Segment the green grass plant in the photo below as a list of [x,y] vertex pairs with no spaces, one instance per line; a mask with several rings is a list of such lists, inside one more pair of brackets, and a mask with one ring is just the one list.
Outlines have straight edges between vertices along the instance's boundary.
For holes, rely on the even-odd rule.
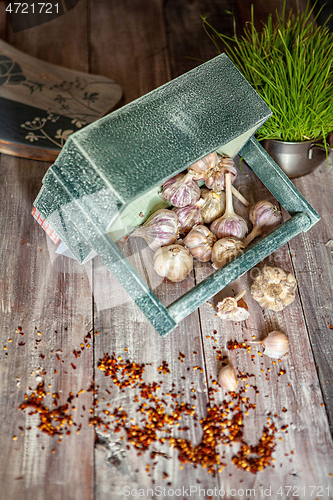
[[324,140],[333,129],[333,37],[326,26],[317,26],[313,11],[308,4],[303,14],[301,11],[285,13],[285,1],[281,17],[276,12],[276,20],[270,15],[267,22],[262,24],[262,28],[259,32],[254,26],[253,5],[251,9],[251,22],[247,23],[241,36],[237,36],[235,27],[233,37],[218,33],[203,16],[203,27],[220,54],[219,42],[223,42],[226,53],[272,110],[274,115],[259,129],[257,139],[272,139],[293,142],[301,142],[322,137]]

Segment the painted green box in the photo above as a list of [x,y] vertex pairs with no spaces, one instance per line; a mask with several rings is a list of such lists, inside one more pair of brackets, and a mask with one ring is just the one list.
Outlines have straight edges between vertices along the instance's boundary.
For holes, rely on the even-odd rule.
[[[222,54],[99,120],[70,136],[56,161],[48,170],[43,180],[43,185],[35,202],[36,207],[78,260],[82,263],[93,254],[99,255],[161,335],[166,335],[184,318],[212,296],[300,232],[306,231],[319,220],[319,216],[297,190],[288,178],[254,138],[254,132],[271,116],[271,111],[236,68],[226,55]],[[162,183],[213,151],[223,152],[233,157],[239,153],[280,203],[292,217],[272,233],[253,245],[242,254],[188,292],[167,308],[162,304],[128,262],[113,242],[144,220],[138,215],[141,211],[146,216],[161,205],[159,190]]]

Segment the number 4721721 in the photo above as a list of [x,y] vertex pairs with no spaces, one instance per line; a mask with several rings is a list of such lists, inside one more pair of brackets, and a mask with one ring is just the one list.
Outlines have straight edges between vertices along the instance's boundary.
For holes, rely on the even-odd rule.
[[281,486],[276,493],[282,497],[298,497],[309,498],[316,497],[314,498],[325,497],[326,499],[330,492],[328,487],[325,488],[321,486],[307,486],[302,487],[294,486]]
[[57,3],[54,4],[50,3],[44,3],[40,2],[31,4],[18,2],[12,2],[7,5],[6,11],[14,14],[18,13],[23,14],[33,13],[31,14],[37,13],[41,14],[42,13],[50,14],[59,13],[59,4]]

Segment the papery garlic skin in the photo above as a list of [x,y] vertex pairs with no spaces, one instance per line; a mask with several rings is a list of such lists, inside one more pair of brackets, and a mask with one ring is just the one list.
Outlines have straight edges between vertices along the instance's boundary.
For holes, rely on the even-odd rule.
[[215,220],[210,226],[210,230],[216,235],[218,239],[229,236],[238,238],[243,239],[247,233],[248,229],[246,221],[241,217],[236,214],[233,215],[223,216]]
[[237,298],[231,297],[227,297],[217,304],[216,309],[216,313],[218,317],[223,320],[233,321],[237,322],[244,321],[248,319],[250,315],[249,311],[243,307],[239,307],[237,303]]
[[236,372],[232,364],[229,364],[221,368],[218,374],[218,381],[219,385],[228,391],[232,392],[236,390],[238,382]]
[[255,238],[260,235],[263,235],[277,227],[280,222],[282,218],[282,215],[278,208],[268,201],[264,200],[254,205],[250,210],[249,217],[254,226],[251,232],[243,242],[247,245]]
[[203,223],[203,218],[201,213],[201,209],[195,205],[187,205],[189,206],[172,209],[177,214],[181,227],[181,232],[184,234],[188,233],[195,225],[199,225]]
[[190,166],[188,169],[189,172],[192,173],[194,181],[195,180],[203,180],[206,172],[210,169],[214,167],[218,164],[219,160],[217,155],[216,152],[212,152],[212,153],[199,160]]
[[156,251],[153,258],[153,265],[154,269],[159,276],[168,278],[170,281],[177,282],[183,281],[193,268],[193,259],[186,247],[174,243],[173,245],[165,246]]
[[262,308],[272,310],[278,312],[283,310],[287,306],[293,302],[295,298],[295,294],[297,283],[295,278],[292,273],[287,273],[281,269],[276,267],[266,266],[261,271],[258,277],[253,280],[250,291],[252,296],[259,304]]
[[289,345],[289,341],[287,336],[283,332],[277,331],[272,331],[268,335],[261,343],[265,347],[264,354],[269,357],[278,359],[283,357],[288,351]]
[[202,225],[198,225],[190,231],[188,235],[183,239],[184,243],[189,250],[192,256],[197,260],[201,262],[208,262],[211,258],[212,250],[213,246],[216,241],[216,237],[206,226]]
[[180,227],[180,223],[177,214],[171,210],[161,209],[151,215],[146,222],[136,228],[131,234],[131,236],[144,238],[151,249],[155,251],[162,246],[172,243],[178,238]]
[[212,265],[214,269],[218,269],[222,267],[232,260],[240,254],[245,250],[245,246],[242,241],[232,237],[224,237],[216,242],[213,247],[211,261],[212,259]]
[[234,164],[232,158],[228,157],[220,157],[219,163],[208,171],[205,176],[205,184],[208,189],[211,189],[217,192],[222,191],[225,187],[225,174],[230,172],[231,176],[231,182],[233,183],[237,175],[237,171]]
[[175,207],[183,207],[195,204],[199,200],[200,196],[200,189],[197,182],[193,180],[193,176],[189,173],[187,174],[179,174],[172,178],[166,181],[163,185],[163,195],[165,199],[169,201]]
[[203,219],[204,223],[208,224],[212,222],[222,215],[225,209],[226,204],[225,199],[226,201],[225,193],[222,191],[217,193],[206,188],[201,188],[201,198],[203,199],[203,203],[201,205],[201,212]]

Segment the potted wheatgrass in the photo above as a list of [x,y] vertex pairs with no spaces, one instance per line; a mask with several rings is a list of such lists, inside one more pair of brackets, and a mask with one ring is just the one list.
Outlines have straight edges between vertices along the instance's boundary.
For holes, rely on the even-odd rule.
[[218,42],[223,41],[224,50],[252,86],[264,100],[273,112],[273,116],[267,120],[257,133],[257,139],[261,141],[267,151],[290,177],[296,177],[313,171],[328,155],[329,149],[326,138],[333,129],[333,35],[326,25],[317,26],[313,10],[308,3],[304,12],[290,12],[286,15],[284,2],[282,16],[277,13],[274,22],[271,14],[259,32],[254,25],[253,5],[251,11],[251,22],[246,24],[242,36],[237,36],[235,28],[234,35],[230,37],[218,32],[203,18],[204,29],[220,53]]

